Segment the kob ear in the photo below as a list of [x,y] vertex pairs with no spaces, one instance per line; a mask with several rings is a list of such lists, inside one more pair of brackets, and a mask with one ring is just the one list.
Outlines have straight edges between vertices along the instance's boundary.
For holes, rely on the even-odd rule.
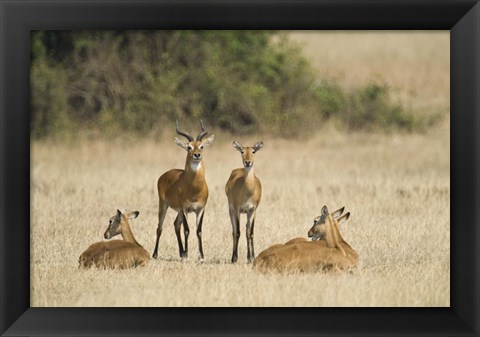
[[205,147],[209,146],[213,141],[215,137],[215,135],[211,135],[211,136],[206,139],[207,140],[202,141],[202,145]]
[[346,219],[347,221],[350,215],[350,212],[349,212],[345,214],[344,215],[337,219],[336,219],[338,223],[342,223],[346,221]]
[[233,141],[233,146],[237,151],[241,152],[243,151],[243,147],[239,142],[235,141]]
[[321,214],[326,216],[327,215],[329,214],[328,209],[326,205],[324,205],[321,210]]
[[176,137],[174,139],[174,143],[179,146],[186,150],[187,152],[188,150],[188,143],[185,142],[181,140]]
[[331,214],[334,219],[338,218],[341,214],[342,216],[343,210],[344,212],[345,207],[343,207],[335,211]]
[[136,219],[134,218],[138,217],[139,213],[138,211],[133,211],[131,212],[130,212],[125,216],[129,219]]
[[253,147],[254,152],[256,152],[260,150],[263,146],[263,141],[260,141],[256,143]]

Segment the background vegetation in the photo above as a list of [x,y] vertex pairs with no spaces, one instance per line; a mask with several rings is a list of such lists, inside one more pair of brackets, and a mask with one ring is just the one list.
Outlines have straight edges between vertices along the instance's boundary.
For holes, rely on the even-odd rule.
[[[199,130],[197,117],[206,115],[201,109],[181,110],[180,92],[186,93],[184,98],[202,104],[200,97],[176,88],[171,115],[158,113],[167,106],[144,100],[160,118],[152,123],[141,123],[146,132],[132,130],[131,134],[149,134],[154,136],[122,139],[113,133],[130,110],[110,109],[122,93],[145,92],[146,83],[158,85],[168,71],[152,79],[133,81],[118,67],[106,66],[125,54],[109,52],[96,62],[79,53],[83,61],[79,64],[61,48],[32,48],[32,68],[43,82],[44,99],[61,97],[55,90],[64,93],[56,111],[62,111],[50,132],[36,135],[31,144],[31,224],[30,305],[35,307],[102,306],[299,306],[408,306],[450,307],[450,163],[449,92],[450,32],[309,31],[301,32],[266,33],[269,48],[291,50],[296,59],[306,57],[304,77],[313,76],[307,87],[317,89],[294,102],[304,106],[305,119],[291,118],[291,133],[309,129],[308,137],[278,137],[284,122],[270,126],[258,120],[263,111],[253,111],[254,124],[240,124],[238,131],[222,132],[218,120],[207,118],[208,123],[218,123],[210,130],[217,138],[205,152],[206,178],[210,193],[203,226],[205,263],[197,263],[197,237],[189,235],[190,258],[179,260],[173,224],[176,213],[168,210],[159,247],[159,259],[150,261],[148,267],[122,271],[78,270],[78,257],[90,244],[102,240],[109,219],[118,208],[140,211],[140,216],[130,224],[137,239],[151,254],[155,243],[158,214],[157,178],[168,169],[185,167],[185,151],[172,143],[175,132],[172,118],[181,117],[183,126],[191,116],[192,129],[185,125],[187,131]],[[285,242],[295,237],[304,237],[324,204],[333,209],[345,205],[352,217],[341,228],[342,235],[360,255],[359,266],[353,273],[266,275],[254,272],[246,262],[245,217],[241,219],[241,235],[238,264],[231,265],[232,235],[224,186],[232,169],[241,167],[240,155],[231,146],[233,138],[248,146],[261,139],[266,144],[255,160],[255,171],[262,183],[262,200],[258,209],[255,228],[255,249],[257,254],[273,244]],[[389,112],[398,109],[417,122],[411,131],[394,123],[385,130],[378,122],[352,125],[355,119],[346,114],[371,111],[380,112],[383,104]],[[69,50],[70,33],[64,32],[58,35],[39,34],[41,44],[55,44]],[[130,77],[139,72],[153,77],[136,62],[124,61]],[[100,42],[88,53],[95,54],[114,47],[108,42]],[[99,110],[87,109],[80,95],[90,104],[100,97]],[[322,99],[321,110],[307,109],[314,99]],[[81,135],[107,135],[64,141],[65,137]],[[168,92],[168,83],[177,87],[182,81],[169,72],[177,82],[161,81]],[[90,81],[97,87],[90,91],[78,84]],[[128,50],[135,55],[145,49],[139,44]],[[101,75],[115,85],[91,80]],[[161,91],[153,92],[153,99],[166,100]],[[435,127],[427,127],[434,116],[440,116]],[[222,99],[244,103],[239,98],[227,95]],[[178,64],[179,74],[187,78],[186,68]],[[43,109],[48,115],[54,105],[44,104]],[[204,74],[206,70],[192,67],[189,71]],[[266,85],[269,95],[281,95]],[[212,79],[227,83],[226,75]],[[109,32],[119,40],[123,32]],[[221,72],[212,60],[212,71]],[[216,82],[221,93],[228,90]],[[225,54],[214,62],[224,63]],[[65,40],[48,42],[54,36]],[[74,70],[85,75],[75,77]],[[108,124],[108,115],[116,124]]]
[[299,46],[288,39],[286,34],[270,31],[34,31],[31,36],[31,131],[34,138],[74,136],[86,131],[108,136],[127,131],[134,134],[161,133],[165,122],[179,118],[183,121],[196,121],[201,117],[216,128],[242,134],[262,132],[287,136],[297,135],[300,131],[315,129],[327,121],[334,121],[338,127],[350,130],[396,130],[421,131],[438,121],[439,113],[420,114],[391,99],[389,84],[382,80],[373,80],[356,87],[346,88],[333,79],[318,79],[312,66],[302,54]]

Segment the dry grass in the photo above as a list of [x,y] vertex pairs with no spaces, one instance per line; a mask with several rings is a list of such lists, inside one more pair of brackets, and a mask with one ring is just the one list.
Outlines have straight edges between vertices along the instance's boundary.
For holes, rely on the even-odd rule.
[[[265,139],[265,147],[256,158],[256,171],[264,186],[263,200],[258,210],[255,238],[257,254],[272,244],[305,235],[322,205],[326,204],[332,209],[345,205],[353,215],[343,228],[343,235],[360,254],[361,264],[353,274],[273,275],[257,274],[246,263],[246,242],[243,225],[238,265],[229,264],[231,253],[231,233],[224,186],[231,169],[240,166],[240,156],[231,146],[231,137],[219,135],[206,154],[207,179],[211,193],[207,206],[203,231],[206,262],[199,264],[196,257],[196,236],[190,236],[190,259],[180,262],[173,226],[174,211],[168,212],[160,245],[160,260],[152,260],[148,267],[125,271],[77,270],[77,258],[89,244],[101,240],[109,218],[117,208],[139,210],[142,214],[131,224],[137,239],[151,252],[154,244],[157,214],[156,178],[167,169],[183,166],[185,153],[170,141],[148,141],[132,144],[89,142],[73,146],[33,143],[32,180],[32,211],[31,306],[449,306],[449,211],[449,135],[436,133],[428,136],[399,136],[322,134],[307,142]],[[254,138],[243,142],[253,144]]]
[[334,31],[312,32],[298,31],[289,34],[291,39],[299,43],[303,47],[305,54],[313,63],[320,79],[333,79],[339,81],[344,87],[355,87],[367,84],[374,80],[387,83],[393,92],[393,96],[406,106],[420,112],[429,111],[449,112],[450,96],[450,35],[448,31],[353,31]]
[[[160,141],[116,142],[89,141],[73,145],[53,143],[32,143],[31,306],[450,306],[450,205],[449,125],[426,135],[388,135],[342,134],[321,130],[307,142],[274,139],[264,136],[265,147],[256,157],[256,171],[264,187],[262,202],[258,210],[255,231],[256,254],[273,244],[305,235],[324,203],[332,209],[345,205],[352,214],[351,218],[342,228],[342,235],[360,254],[360,265],[354,273],[328,274],[266,275],[254,272],[246,262],[245,218],[242,218],[242,236],[239,249],[239,264],[230,265],[232,242],[224,185],[232,169],[240,166],[240,156],[231,146],[232,136],[218,134],[213,146],[206,150],[206,173],[210,191],[203,228],[205,263],[199,264],[196,257],[197,242],[195,235],[190,235],[190,259],[180,262],[173,226],[174,212],[168,211],[160,244],[159,259],[151,261],[147,267],[124,271],[78,270],[77,260],[82,251],[92,243],[101,240],[109,218],[117,208],[140,210],[140,217],[131,223],[134,234],[150,253],[153,249],[157,219],[156,179],[166,170],[184,165],[185,152],[174,145],[171,138]],[[396,97],[415,109],[449,111],[449,33],[366,33],[327,32],[317,35],[301,32],[291,36],[298,41],[307,41],[305,52],[315,64],[319,77],[339,80],[345,87],[362,85],[374,79],[384,80],[393,88]],[[258,139],[238,139],[247,146]]]

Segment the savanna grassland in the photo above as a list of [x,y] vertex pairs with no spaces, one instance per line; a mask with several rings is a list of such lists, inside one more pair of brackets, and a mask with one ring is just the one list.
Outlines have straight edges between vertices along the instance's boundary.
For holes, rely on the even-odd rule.
[[[145,267],[132,270],[78,270],[78,256],[93,242],[101,241],[109,220],[117,208],[140,211],[139,217],[130,223],[137,240],[151,253],[154,247],[158,207],[156,181],[163,172],[172,168],[183,168],[186,153],[173,143],[174,125],[162,137],[132,138],[109,140],[96,139],[62,142],[51,140],[33,141],[31,147],[31,306],[46,306],[450,306],[450,158],[449,122],[447,116],[444,122],[423,133],[376,133],[336,131],[332,125],[321,125],[315,133],[304,137],[289,139],[264,135],[239,137],[210,128],[216,139],[205,151],[206,178],[210,191],[203,226],[204,263],[199,263],[196,256],[197,240],[194,234],[194,216],[190,215],[189,259],[180,261],[173,227],[174,211],[168,211],[160,241],[159,256]],[[290,36],[304,45],[305,54],[313,63],[320,78],[334,78],[347,88],[379,76],[392,87],[394,97],[419,113],[434,110],[449,112],[449,33],[346,33],[332,32],[317,34],[299,32]],[[324,204],[332,211],[345,205],[352,217],[341,227],[342,235],[360,255],[359,267],[351,273],[323,274],[264,275],[253,271],[246,261],[245,219],[242,215],[238,264],[230,264],[232,236],[224,187],[231,170],[241,166],[240,156],[231,145],[233,139],[249,146],[261,138],[266,146],[255,156],[255,172],[262,182],[263,194],[255,226],[255,254],[275,243],[282,243],[294,237],[304,237]]]

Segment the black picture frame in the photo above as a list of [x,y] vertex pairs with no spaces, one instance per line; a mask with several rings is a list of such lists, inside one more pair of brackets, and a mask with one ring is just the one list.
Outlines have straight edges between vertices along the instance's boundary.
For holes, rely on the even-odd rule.
[[[0,290],[0,335],[5,336],[75,336],[114,335],[119,336],[142,335],[223,335],[424,335],[479,336],[480,299],[479,292],[479,157],[480,5],[474,0],[383,0],[272,0],[148,1],[0,0],[1,47],[0,182],[0,247],[1,251]],[[37,29],[75,30],[80,29],[399,29],[437,29],[450,30],[451,36],[451,308],[30,308],[30,240],[29,236],[30,200],[29,31]]]

